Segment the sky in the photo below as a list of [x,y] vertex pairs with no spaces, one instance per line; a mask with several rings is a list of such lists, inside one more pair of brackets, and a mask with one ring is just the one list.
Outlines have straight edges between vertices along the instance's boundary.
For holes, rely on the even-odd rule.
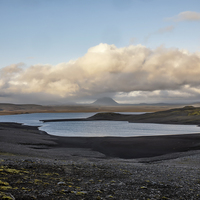
[[63,104],[71,102],[90,102],[102,97],[110,97],[121,103],[157,103],[161,102],[172,103],[183,103],[200,102],[200,0],[86,0],[0,0],[0,103],[14,103]]

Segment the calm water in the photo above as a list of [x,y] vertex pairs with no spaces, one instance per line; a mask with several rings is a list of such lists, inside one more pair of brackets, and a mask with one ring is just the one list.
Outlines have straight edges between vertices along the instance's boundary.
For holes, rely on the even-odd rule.
[[[10,115],[4,116],[0,116],[0,122],[14,122],[23,123],[27,125],[40,126],[40,130],[46,131],[48,133],[52,135],[65,136],[108,136],[118,136],[122,137],[129,136],[141,136],[164,135],[177,134],[192,133],[200,133],[200,127],[193,125],[164,125],[160,124],[140,123],[117,122],[111,121],[85,121],[57,122],[43,123],[38,120],[45,119],[53,119],[76,118],[83,118],[91,116],[96,113],[36,113],[34,114]],[[140,114],[138,113],[131,113],[134,114]]]

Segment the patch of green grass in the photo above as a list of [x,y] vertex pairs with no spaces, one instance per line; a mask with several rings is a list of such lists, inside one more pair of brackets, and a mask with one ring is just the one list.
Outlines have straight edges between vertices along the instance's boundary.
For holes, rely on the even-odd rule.
[[15,154],[3,152],[0,152],[0,155],[7,156],[15,156]]
[[188,116],[196,116],[200,115],[200,111],[196,111],[188,113]]

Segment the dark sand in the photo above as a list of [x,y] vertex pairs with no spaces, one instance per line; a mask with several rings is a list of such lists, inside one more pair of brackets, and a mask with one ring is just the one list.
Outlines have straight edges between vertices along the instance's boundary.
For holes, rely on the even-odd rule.
[[200,150],[200,134],[169,135],[163,136],[154,136],[132,137],[66,137],[52,136],[42,131],[39,131],[37,127],[25,126],[13,123],[0,123],[0,152],[12,153],[21,155],[38,156],[49,158],[63,159],[70,158],[79,158],[77,157],[86,158],[109,158],[113,157],[117,158],[130,159],[147,158],[159,156],[164,156],[164,159],[168,157],[171,158],[171,155],[177,155],[173,153],[185,152],[193,150]]
[[200,194],[199,190],[200,184],[200,150],[200,134],[196,134],[165,136],[139,137],[98,137],[100,138],[63,137],[51,136],[44,132],[39,131],[37,127],[25,126],[13,123],[0,123],[0,199],[25,200],[30,199],[43,199],[48,200],[57,199],[64,200],[68,199],[72,200],[111,199],[119,200],[126,199],[148,199],[152,200],[159,199],[171,199],[175,200],[182,199],[186,200],[191,199],[200,199]]

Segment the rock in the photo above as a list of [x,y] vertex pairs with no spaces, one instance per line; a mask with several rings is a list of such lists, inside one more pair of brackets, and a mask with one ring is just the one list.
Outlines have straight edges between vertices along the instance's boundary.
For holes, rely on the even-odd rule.
[[58,182],[57,185],[66,185],[66,183],[64,182]]

